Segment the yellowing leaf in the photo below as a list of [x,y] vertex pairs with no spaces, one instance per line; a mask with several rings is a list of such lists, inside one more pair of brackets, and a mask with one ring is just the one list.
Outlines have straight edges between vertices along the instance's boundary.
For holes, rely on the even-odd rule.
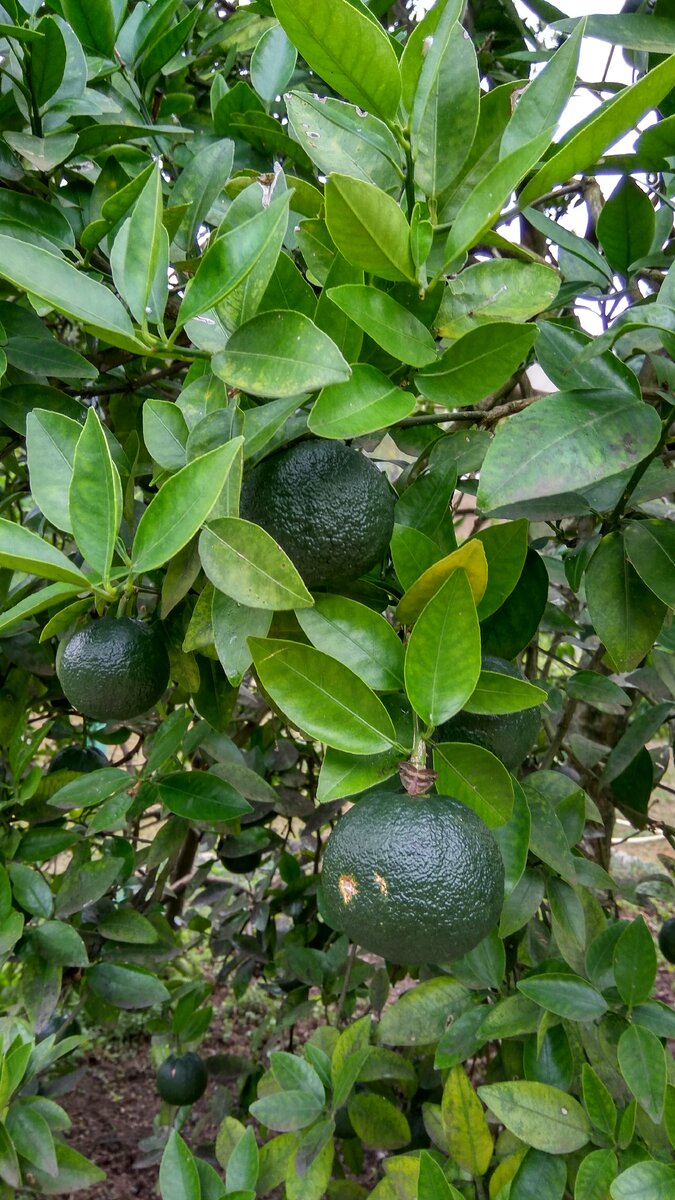
[[456,569],[461,568],[465,571],[476,604],[480,603],[487,586],[487,562],[482,543],[472,539],[427,569],[404,595],[398,605],[395,616],[402,624],[412,625],[428,602]]
[[458,1064],[450,1070],[444,1088],[441,1107],[443,1125],[451,1157],[464,1169],[475,1175],[484,1175],[492,1159],[493,1141],[481,1104],[462,1066]]

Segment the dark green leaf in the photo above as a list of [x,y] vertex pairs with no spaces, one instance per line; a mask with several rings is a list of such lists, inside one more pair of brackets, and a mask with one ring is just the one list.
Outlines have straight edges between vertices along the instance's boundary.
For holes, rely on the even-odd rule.
[[316,1118],[322,1110],[323,1104],[313,1093],[295,1089],[269,1094],[251,1104],[249,1110],[254,1117],[270,1129],[286,1132],[307,1128]]
[[174,814],[188,820],[199,822],[223,822],[234,820],[252,811],[251,805],[234,789],[215,774],[192,770],[176,772],[162,778],[158,784],[159,796],[163,804]]
[[607,1003],[599,992],[584,980],[577,976],[552,973],[530,977],[519,982],[517,986],[522,993],[549,1011],[570,1020],[579,1021],[592,1021],[603,1015],[607,1010]]
[[76,542],[84,558],[100,576],[105,585],[109,584],[110,574],[122,512],[122,492],[120,478],[100,421],[92,406],[89,411],[75,451],[69,494],[69,516]]
[[84,46],[105,58],[112,58],[115,39],[115,16],[112,0],[100,0],[93,6],[86,0],[59,0],[64,17]]
[[88,970],[86,977],[89,987],[108,1004],[120,1009],[143,1009],[162,1003],[169,999],[169,992],[156,976],[134,967],[104,963],[99,963]]
[[527,356],[537,337],[537,327],[531,324],[495,323],[467,332],[449,347],[437,361],[417,374],[416,382],[422,395],[431,402],[456,408],[474,405],[502,386]]
[[664,520],[653,519],[649,520],[628,522],[624,531],[625,548],[631,563],[646,586],[665,604],[671,608],[675,608],[675,528],[672,523]]
[[625,178],[602,207],[596,226],[598,239],[612,268],[623,275],[627,275],[631,265],[648,254],[653,240],[655,228],[655,212],[649,197],[633,179]]
[[595,552],[586,572],[586,596],[591,619],[598,635],[604,643],[611,658],[619,670],[630,671],[638,665],[650,649],[660,630],[667,609],[644,584],[626,557],[624,542],[621,533],[611,533],[603,538]]

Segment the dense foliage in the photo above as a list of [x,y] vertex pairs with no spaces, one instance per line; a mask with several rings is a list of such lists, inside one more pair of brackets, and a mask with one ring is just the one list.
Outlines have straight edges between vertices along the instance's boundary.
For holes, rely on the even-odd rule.
[[[623,16],[568,20],[549,2],[530,0],[525,22],[508,0],[438,0],[421,22],[384,0],[256,0],[245,6],[201,0],[0,0],[0,705],[1,1197],[69,1193],[100,1184],[102,1172],[67,1144],[67,1116],[41,1082],[80,1042],[79,1026],[110,1028],[124,1009],[144,1010],[156,1062],[197,1052],[211,1024],[214,986],[226,983],[238,1000],[257,979],[277,1011],[268,1060],[210,1063],[222,1121],[210,1162],[187,1144],[188,1107],[161,1106],[152,1141],[162,1200],[254,1200],[284,1185],[287,1200],[526,1200],[655,1200],[675,1195],[675,1071],[667,1040],[675,1037],[675,1011],[655,997],[657,946],[643,915],[627,916],[609,856],[617,813],[675,843],[663,804],[675,691],[672,423],[675,337],[675,28],[669,2]],[[464,958],[406,969],[362,951],[321,918],[321,850],[342,807],[382,786],[405,789],[457,797],[488,824],[503,854],[506,894],[498,925]],[[364,576],[315,587],[263,526],[238,515],[242,483],[272,454],[310,438],[351,447],[374,462],[396,492],[391,549]],[[117,720],[83,719],[64,696],[61,654],[70,637],[101,617],[145,620],[168,651],[171,684],[151,711]],[[483,743],[454,739],[445,722],[520,717],[541,706],[543,723],[525,761],[511,772]],[[579,80],[579,54],[590,32],[630,66],[632,84]],[[673,859],[636,896],[653,925],[653,894],[672,912]],[[575,92],[599,101],[589,116],[556,141],[556,126]],[[482,653],[518,663],[526,678],[481,666]],[[102,672],[97,700],[105,717],[115,693]],[[650,113],[657,115],[627,148],[611,149]],[[621,176],[607,201],[596,180]],[[282,1049],[299,1022],[312,1034]]]

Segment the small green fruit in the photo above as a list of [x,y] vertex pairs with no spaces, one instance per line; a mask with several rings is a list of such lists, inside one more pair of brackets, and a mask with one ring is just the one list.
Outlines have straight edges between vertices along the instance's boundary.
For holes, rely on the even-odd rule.
[[206,1067],[200,1056],[192,1052],[188,1052],[181,1056],[171,1055],[159,1068],[156,1078],[157,1089],[162,1099],[168,1103],[177,1106],[192,1105],[202,1096],[207,1086],[208,1076]]

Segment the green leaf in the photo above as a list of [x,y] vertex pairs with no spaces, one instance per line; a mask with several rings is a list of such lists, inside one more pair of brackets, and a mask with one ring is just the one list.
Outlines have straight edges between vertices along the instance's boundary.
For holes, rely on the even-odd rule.
[[613,782],[624,773],[640,752],[675,711],[673,703],[667,701],[649,707],[640,712],[631,722],[610,752],[602,777],[603,784]]
[[664,1047],[658,1037],[648,1029],[640,1025],[632,1024],[620,1036],[617,1048],[618,1061],[621,1072],[630,1091],[651,1120],[657,1125],[662,1119],[665,1100],[667,1078],[667,1067]]
[[243,443],[243,437],[237,437],[193,461],[164,483],[143,514],[137,528],[132,550],[132,566],[135,574],[142,574],[163,565],[188,543],[204,522],[218,499],[236,456]]
[[276,261],[280,252],[288,221],[290,193],[286,193],[242,223],[226,231],[212,243],[200,261],[194,276],[188,282],[178,315],[177,327],[181,327],[191,320],[219,304],[249,276],[259,262],[269,256]]
[[397,691],[403,688],[403,672],[404,652],[403,645],[390,623],[382,616],[361,603],[345,597],[330,595],[316,595],[313,609],[298,612],[297,616],[302,629],[315,647],[343,663],[373,689],[383,691]]
[[601,993],[580,977],[552,972],[542,975],[529,977],[518,982],[518,989],[526,996],[547,1010],[567,1019],[577,1021],[591,1021],[600,1017],[607,1011],[608,1006]]
[[404,1147],[410,1142],[411,1136],[410,1128],[406,1117],[391,1101],[382,1096],[371,1093],[357,1093],[350,1101],[348,1107],[349,1118],[357,1136],[365,1146],[378,1149],[393,1150]]
[[[575,272],[582,276],[587,275],[588,279],[601,287],[605,287],[612,283],[612,271],[606,260],[592,242],[579,236],[532,207],[527,207],[523,214],[531,225],[554,245],[573,256],[571,264]],[[563,256],[562,263],[566,262]]]
[[413,527],[402,524],[395,524],[391,542],[391,550],[394,567],[398,579],[404,591],[408,591],[415,582],[436,562],[443,556],[438,545],[427,535]]
[[471,538],[480,541],[486,556],[488,573],[486,589],[478,605],[479,620],[483,621],[500,608],[513,591],[522,575],[528,552],[528,522],[523,519],[498,525],[494,525],[480,531]]
[[49,522],[65,532],[72,532],[68,498],[76,447],[83,427],[76,421],[61,413],[35,408],[26,415],[26,444],[31,490],[34,499]]
[[589,1141],[590,1125],[583,1109],[576,1099],[555,1087],[537,1082],[515,1081],[478,1087],[478,1095],[510,1132],[527,1144],[550,1154],[567,1154],[580,1149]]
[[109,584],[110,574],[122,512],[122,490],[118,471],[112,460],[109,446],[99,419],[94,409],[90,408],[75,451],[69,494],[69,514],[75,540],[84,558],[101,577],[105,587]]
[[[675,44],[675,32],[672,19],[668,17],[654,17],[651,12],[644,11],[641,15],[636,12],[629,15],[593,15],[588,18],[586,28],[586,36],[632,49],[648,51],[658,54],[666,54],[671,53]],[[555,21],[555,28],[568,31],[574,28],[577,18]]]
[[441,743],[434,746],[434,769],[437,773],[436,789],[440,794],[454,797],[474,810],[489,827],[503,826],[510,818],[513,806],[513,783],[508,771],[496,757],[483,747],[459,743]]
[[609,350],[582,364],[577,363],[578,356],[593,340],[589,335],[551,320],[540,320],[536,357],[545,372],[556,386],[563,390],[593,390],[626,392],[639,400],[641,395],[638,379],[632,370]]
[[180,245],[190,248],[194,246],[197,230],[220,195],[229,177],[232,166],[234,153],[234,143],[228,139],[219,139],[206,145],[194,155],[177,179],[172,192],[172,208],[187,206],[176,236]]
[[220,662],[228,678],[233,685],[238,685],[252,661],[247,639],[253,636],[263,638],[267,636],[272,620],[272,613],[268,610],[251,608],[238,603],[220,591],[214,589],[212,604],[212,627],[214,641]]
[[13,1103],[7,1115],[6,1122],[8,1132],[18,1153],[28,1162],[46,1174],[53,1177],[58,1174],[58,1164],[52,1131],[44,1116],[34,1105]]
[[620,274],[627,275],[632,264],[649,254],[655,231],[655,212],[649,197],[632,178],[625,178],[604,204],[598,217],[596,229],[598,240],[612,268]]
[[119,942],[137,945],[150,945],[157,942],[159,936],[155,927],[146,917],[132,909],[119,908],[110,912],[97,922],[97,930],[104,938]]
[[159,1187],[162,1200],[201,1200],[201,1188],[196,1164],[191,1152],[179,1134],[172,1128],[163,1152],[159,1172]]
[[619,532],[605,535],[598,546],[587,569],[585,577],[587,603],[593,625],[618,670],[629,671],[637,667],[649,650],[659,633],[666,611],[665,607],[644,584],[626,557],[624,540]]
[[584,1104],[593,1125],[609,1138],[614,1138],[617,1120],[617,1109],[611,1094],[606,1086],[588,1062],[584,1062],[582,1066],[582,1083]]
[[48,801],[50,805],[63,811],[92,806],[131,787],[132,779],[123,768],[105,767],[72,779],[57,790]]
[[642,521],[632,521],[627,523],[624,529],[624,539],[626,552],[631,563],[646,586],[668,607],[675,608],[675,528],[671,522],[655,519]]
[[155,323],[161,322],[168,294],[169,238],[163,224],[162,183],[161,173],[158,166],[145,184],[135,203],[130,216],[125,220],[112,245],[110,257],[113,278],[117,288],[137,322],[145,328],[149,320]]
[[521,786],[512,777],[513,797],[513,807],[508,823],[493,831],[500,848],[505,870],[505,895],[508,897],[515,887],[522,875],[526,865],[529,842],[531,820],[528,806]]
[[342,439],[358,437],[377,430],[384,429],[410,415],[416,405],[416,396],[393,383],[376,368],[368,364],[356,364],[352,369],[351,379],[347,382],[324,388],[315,402],[308,419],[308,428],[319,437]]
[[250,67],[251,81],[255,90],[262,100],[270,104],[283,92],[295,70],[298,52],[281,26],[274,25],[266,29],[257,43],[251,58]]
[[254,1117],[269,1129],[284,1132],[290,1132],[308,1127],[317,1118],[323,1107],[323,1102],[313,1093],[298,1089],[292,1089],[270,1094],[250,1104],[249,1111]]
[[417,1186],[416,1200],[460,1200],[460,1194],[448,1181],[441,1167],[427,1150],[421,1150],[419,1158],[419,1174]]
[[36,1167],[30,1172],[34,1177],[34,1187],[39,1190],[39,1196],[61,1195],[90,1188],[106,1179],[106,1174],[71,1146],[57,1141],[55,1145],[58,1173],[55,1178]]
[[406,691],[416,712],[429,725],[438,726],[461,709],[474,690],[480,674],[480,632],[471,587],[464,570],[455,570],[429,600],[415,624],[406,649],[405,666]]
[[337,173],[361,179],[386,192],[398,196],[403,180],[400,149],[392,133],[378,118],[333,97],[313,96],[304,92],[290,92],[285,97],[290,130],[320,171],[326,174]]
[[106,58],[111,58],[114,52],[116,19],[112,0],[100,0],[93,6],[86,0],[61,0],[60,6],[65,19],[72,28],[83,45],[88,49]]
[[148,81],[174,59],[185,45],[196,22],[198,15],[198,11],[191,11],[176,24],[172,26],[161,36],[150,44],[140,57],[138,70],[142,81]]
[[570,132],[557,152],[552,155],[525,187],[520,196],[521,208],[551,190],[554,184],[565,181],[589,167],[611,146],[635,126],[644,115],[659,104],[675,85],[675,54],[604,104],[585,121]]
[[119,876],[123,864],[120,858],[102,858],[92,862],[86,862],[75,867],[71,867],[64,877],[56,897],[55,908],[56,915],[62,918],[71,916],[102,897]]
[[[540,399],[528,408],[508,418],[498,431],[484,461],[477,502],[482,509],[494,516],[558,517],[569,512],[569,495],[633,467],[655,449],[660,437],[660,422],[656,411],[624,394],[588,391],[583,393],[560,393]],[[518,472],[513,471],[514,460],[519,464]]]
[[0,233],[0,275],[14,285],[31,294],[38,296],[42,301],[71,318],[82,323],[89,330],[117,347],[137,353],[145,353],[147,348],[135,337],[133,327],[124,307],[112,291],[57,255],[38,247]]
[[613,1200],[644,1200],[669,1200],[675,1183],[675,1167],[664,1163],[650,1160],[636,1163],[623,1172],[610,1184],[610,1193]]
[[335,173],[330,176],[325,189],[326,222],[333,242],[348,262],[383,279],[414,282],[416,274],[410,248],[410,230],[403,212],[395,200],[370,183],[341,174]]
[[228,1161],[226,1172],[226,1185],[228,1192],[234,1192],[238,1190],[255,1189],[259,1170],[259,1152],[253,1128],[249,1125],[237,1143]]
[[313,600],[291,560],[269,534],[258,525],[239,518],[218,518],[202,530],[199,541],[200,560],[207,576],[218,589],[238,602],[257,609],[280,610],[311,607]]
[[538,706],[546,701],[547,693],[529,682],[489,670],[481,670],[478,682],[474,691],[464,707],[468,712],[484,714],[495,714],[515,712]]
[[397,59],[388,37],[380,25],[347,0],[273,0],[273,9],[290,40],[313,70],[338,94],[367,110],[388,118],[394,118],[399,104],[401,89]]
[[489,170],[458,210],[444,248],[443,259],[445,267],[452,264],[478,241],[482,233],[491,227],[507,200],[518,185],[542,157],[551,143],[551,131],[547,131],[526,144],[514,150]]
[[464,1170],[475,1176],[480,1176],[486,1173],[492,1158],[493,1140],[482,1107],[462,1065],[458,1064],[449,1071],[443,1091],[441,1109],[443,1127],[450,1156]]
[[225,822],[235,820],[253,811],[251,805],[233,788],[215,774],[192,770],[176,772],[162,778],[158,785],[159,798],[169,811],[187,820],[199,822]]
[[585,32],[585,20],[582,19],[545,66],[528,85],[517,101],[513,115],[504,132],[499,155],[503,157],[556,125],[563,113],[576,85],[578,63],[582,40]]
[[87,983],[94,992],[113,1007],[124,1009],[141,1009],[164,1003],[169,997],[168,991],[156,976],[139,968],[102,962],[90,968],[86,976]]
[[[50,918],[53,908],[53,898],[51,890],[45,878],[36,870],[18,863],[11,863],[8,867],[12,885],[12,890],[16,904],[32,915],[44,918]],[[8,920],[13,920],[12,914]]]
[[437,334],[442,337],[456,339],[474,329],[495,322],[524,322],[550,305],[558,293],[560,281],[556,272],[542,264],[525,263],[509,260],[491,260],[470,266],[446,287],[438,314],[434,323]]
[[525,359],[537,338],[537,327],[531,324],[494,323],[468,332],[450,346],[437,361],[417,374],[415,381],[421,393],[427,400],[453,408],[475,405],[502,386]]
[[386,750],[396,742],[394,726],[381,701],[361,679],[341,663],[316,649],[295,642],[270,639],[248,638],[254,665],[262,686],[283,714],[307,734],[339,750],[355,754],[371,754]]
[[401,995],[390,1005],[385,1008],[377,1029],[377,1040],[384,1045],[405,1046],[426,1046],[436,1041],[445,1030],[450,1019],[458,1016],[468,1007],[470,992],[450,977],[443,976],[421,982]]
[[252,395],[267,397],[289,397],[347,380],[350,376],[350,368],[335,343],[303,313],[280,310],[261,313],[238,328],[231,337],[225,350],[215,355],[212,364],[214,373],[231,387],[236,387]]
[[186,421],[178,405],[174,402],[156,399],[149,399],[144,402],[142,409],[143,439],[150,454],[156,463],[164,470],[174,472],[186,465],[186,453],[189,431]]
[[653,938],[641,915],[626,927],[616,943],[613,960],[614,976],[619,993],[624,1001],[630,1008],[649,999],[656,976],[657,966],[657,956]]
[[499,934],[503,939],[518,930],[531,919],[539,908],[544,897],[545,887],[544,881],[540,872],[535,870],[525,869],[504,902],[499,927]]
[[0,566],[50,579],[76,584],[83,590],[89,590],[90,583],[86,576],[60,551],[29,530],[5,519],[0,517]]
[[444,191],[459,173],[470,152],[478,122],[480,94],[478,67],[473,43],[458,20],[462,6],[451,2],[445,5],[433,35],[427,44],[416,86],[411,116],[411,143],[415,183],[427,196],[435,198]]
[[388,294],[374,287],[355,284],[347,284],[329,289],[329,298],[380,346],[400,361],[421,368],[436,358],[435,340],[427,328],[410,312]]
[[31,939],[33,944],[42,958],[59,966],[80,967],[88,967],[89,961],[85,945],[77,930],[63,921],[49,920],[39,926],[32,932]]
[[39,108],[43,107],[61,85],[66,64],[66,47],[63,34],[52,16],[45,16],[37,23],[36,32],[42,35],[33,45],[30,52],[30,73],[31,89]]

